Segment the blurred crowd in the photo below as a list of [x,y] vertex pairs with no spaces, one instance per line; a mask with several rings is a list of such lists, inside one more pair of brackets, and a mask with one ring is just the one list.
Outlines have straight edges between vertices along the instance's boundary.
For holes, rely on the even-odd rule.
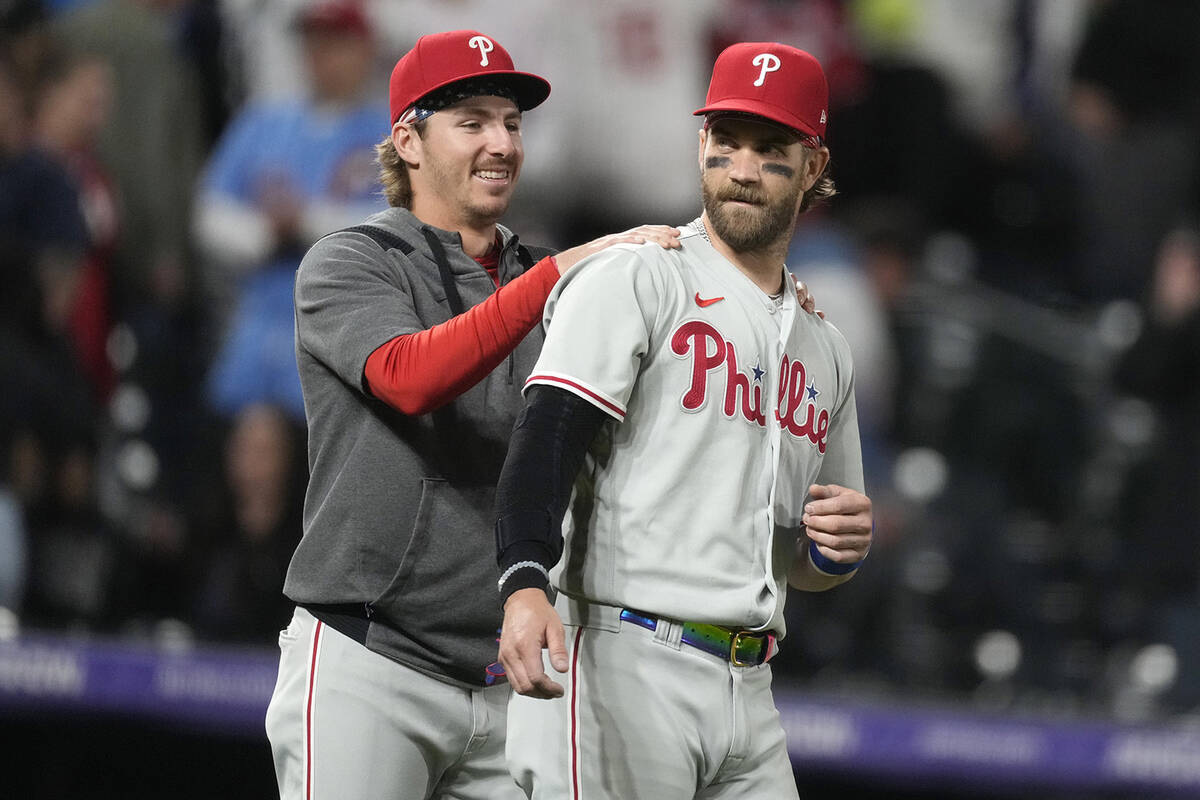
[[424,32],[474,27],[503,41],[520,67],[551,78],[551,99],[525,119],[526,168],[508,223],[528,241],[562,247],[645,222],[680,224],[696,216],[696,118],[714,55],[732,41],[777,40],[809,50],[823,62],[831,83],[829,142],[839,197],[803,219],[788,261],[853,346],[868,486],[878,523],[870,565],[845,589],[794,598],[777,678],[832,692],[965,698],[983,708],[1114,714],[1129,720],[1200,711],[1200,3],[1183,0],[516,0],[0,0],[0,607],[26,628],[270,644],[290,613],[279,588],[299,531],[306,466],[303,413],[292,345],[291,275],[310,243],[383,207],[372,147],[387,134],[386,79],[394,60]]

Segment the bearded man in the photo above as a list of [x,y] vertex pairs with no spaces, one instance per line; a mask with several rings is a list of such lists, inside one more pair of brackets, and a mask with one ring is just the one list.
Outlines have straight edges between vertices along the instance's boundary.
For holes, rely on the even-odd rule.
[[[699,142],[703,214],[681,230],[680,249],[621,244],[583,260],[561,279],[547,300],[545,345],[525,386],[525,401],[498,484],[496,534],[504,617],[500,656],[514,691],[509,710],[507,758],[513,776],[529,797],[649,798],[661,800],[797,796],[767,663],[786,633],[783,609],[788,587],[821,592],[853,577],[872,543],[872,514],[864,485],[850,348],[832,323],[798,308],[784,260],[798,215],[833,192],[824,142],[828,89],[820,64],[808,53],[776,43],[741,43],[724,50],[714,65]],[[567,673],[561,685],[548,672]]]

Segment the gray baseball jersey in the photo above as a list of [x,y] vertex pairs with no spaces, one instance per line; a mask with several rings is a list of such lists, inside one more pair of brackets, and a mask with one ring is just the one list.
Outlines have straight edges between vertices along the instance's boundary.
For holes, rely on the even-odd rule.
[[864,488],[849,346],[833,324],[800,310],[786,274],[782,299],[772,299],[723,257],[692,227],[682,226],[681,250],[666,250],[654,244],[614,246],[579,263],[558,284],[546,305],[547,342],[526,384],[556,385],[587,399],[612,417],[590,450],[564,525],[565,555],[552,573],[552,584],[568,595],[670,618],[785,633],[783,613],[787,575],[793,559],[809,484],[836,483],[862,492]]

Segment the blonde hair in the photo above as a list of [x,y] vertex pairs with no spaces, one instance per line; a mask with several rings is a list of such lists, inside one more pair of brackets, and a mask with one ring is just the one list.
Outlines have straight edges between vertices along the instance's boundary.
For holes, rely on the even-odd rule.
[[[385,197],[391,206],[411,209],[413,194],[407,163],[398,155],[390,132],[376,147],[376,159],[380,166],[380,179]],[[424,139],[427,120],[421,119],[407,124],[416,132],[419,138]]]
[[389,133],[375,148],[380,171],[379,175],[385,197],[390,206],[411,209],[412,199],[412,188],[408,173],[408,166],[400,157]]

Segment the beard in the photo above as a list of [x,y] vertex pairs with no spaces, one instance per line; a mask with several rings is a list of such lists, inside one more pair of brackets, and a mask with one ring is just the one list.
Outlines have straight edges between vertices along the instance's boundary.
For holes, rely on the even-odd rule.
[[[789,237],[794,226],[797,206],[803,190],[799,181],[795,182],[784,195],[772,202],[766,192],[730,183],[718,188],[710,186],[702,173],[701,182],[703,206],[716,234],[735,252],[742,253],[766,249],[783,237]],[[730,207],[728,201],[742,201],[754,203],[753,207]]]
[[482,168],[506,169],[514,177],[506,191],[495,193],[488,192],[472,183],[470,172],[475,166],[443,158],[440,153],[427,146],[425,167],[429,170],[431,185],[439,187],[439,193],[452,205],[463,220],[477,225],[492,224],[499,220],[506,212],[514,192],[519,171],[519,162],[512,160],[486,165]]

